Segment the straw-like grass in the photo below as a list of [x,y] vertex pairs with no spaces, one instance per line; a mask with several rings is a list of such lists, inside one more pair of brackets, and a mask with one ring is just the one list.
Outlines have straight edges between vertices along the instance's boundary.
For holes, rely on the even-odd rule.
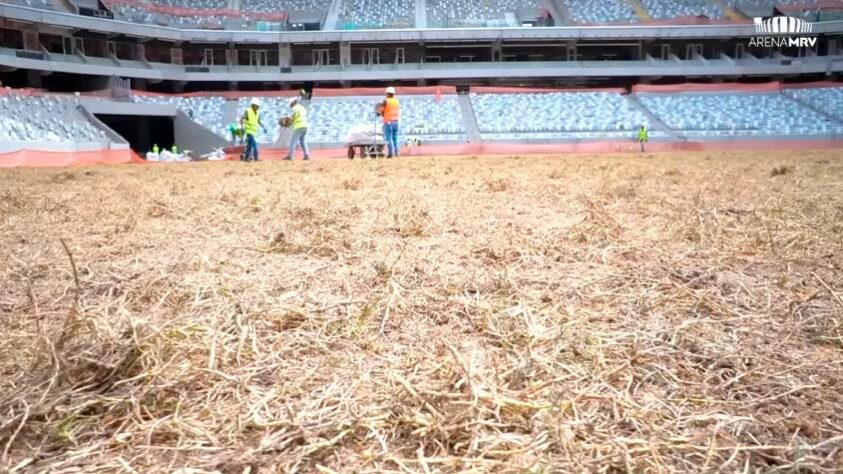
[[0,469],[15,472],[324,472],[713,472],[840,472],[843,467],[843,152],[806,152],[797,154],[713,154],[599,157],[484,157],[254,164],[230,163],[2,171],[0,183]]

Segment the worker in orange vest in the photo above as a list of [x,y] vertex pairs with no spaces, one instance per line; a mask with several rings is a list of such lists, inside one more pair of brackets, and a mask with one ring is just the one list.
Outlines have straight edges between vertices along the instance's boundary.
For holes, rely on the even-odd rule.
[[378,109],[383,118],[383,131],[388,151],[388,158],[398,157],[400,148],[398,138],[400,114],[400,107],[398,99],[394,97],[396,93],[394,86],[386,88],[386,99],[379,105]]

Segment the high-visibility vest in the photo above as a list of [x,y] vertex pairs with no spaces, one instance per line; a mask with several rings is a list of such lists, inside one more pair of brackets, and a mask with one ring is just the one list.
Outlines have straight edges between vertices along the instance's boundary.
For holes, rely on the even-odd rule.
[[395,122],[399,121],[400,117],[400,108],[398,99],[393,97],[389,98],[389,97],[385,99],[385,104],[383,108],[383,119],[384,123]]
[[648,133],[647,129],[640,129],[638,135],[638,140],[640,141],[644,141],[648,140]]
[[306,128],[308,127],[307,112],[306,108],[300,104],[296,104],[293,108],[292,119],[292,128],[295,130]]
[[245,130],[246,134],[257,135],[259,124],[259,116],[260,112],[255,110],[250,106],[246,111]]
[[152,152],[156,154],[158,154],[160,150],[157,144],[155,144],[152,149]]
[[178,154],[178,148],[174,143],[171,148],[171,152],[174,154]]

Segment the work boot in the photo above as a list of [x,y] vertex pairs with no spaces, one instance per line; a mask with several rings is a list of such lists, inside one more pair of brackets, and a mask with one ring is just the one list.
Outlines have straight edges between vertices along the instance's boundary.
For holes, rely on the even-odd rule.
[[306,156],[302,159],[305,161],[310,161],[310,157],[308,156]]
[[285,161],[292,161],[294,160],[293,157],[289,156],[288,156],[283,159]]

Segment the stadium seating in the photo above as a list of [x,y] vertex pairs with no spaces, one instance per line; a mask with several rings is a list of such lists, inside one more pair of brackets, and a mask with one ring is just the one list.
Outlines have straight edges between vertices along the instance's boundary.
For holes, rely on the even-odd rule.
[[784,91],[786,95],[811,106],[838,119],[843,120],[843,88],[839,87],[831,88],[817,88],[791,89]]
[[284,0],[280,1],[276,0],[240,0],[240,7],[244,12],[267,13],[287,12],[298,11],[311,11],[316,10],[325,11],[329,9],[331,2],[328,0]]
[[571,15],[572,20],[577,23],[599,24],[606,23],[626,23],[640,21],[630,4],[625,0],[603,0],[599,1],[589,0],[563,0],[567,5]]
[[741,93],[640,94],[638,98],[641,103],[662,120],[667,126],[680,132],[686,136],[695,138],[740,136],[741,137],[763,137],[813,135],[826,135],[843,133],[843,124],[835,122],[779,93]]
[[723,11],[709,0],[686,0],[682,1],[672,0],[641,0],[642,5],[646,8],[650,16],[654,19],[669,19],[690,16],[705,16],[711,19],[720,19],[724,17]]
[[0,96],[0,136],[12,141],[61,143],[62,142],[90,142],[109,143],[106,134],[90,123],[76,108],[74,98],[54,96],[34,97],[23,97],[14,95]]
[[201,9],[223,9],[229,7],[229,0],[149,0],[149,3],[167,7],[178,8]]
[[415,0],[343,0],[340,11],[339,24],[340,29],[369,29],[392,28],[412,28],[415,24]]
[[[462,116],[457,97],[445,95],[438,104],[432,96],[401,96],[401,126],[400,133],[402,138],[420,138],[423,142],[440,141],[463,141],[465,137],[465,130]],[[350,97],[346,98],[316,98],[310,102],[310,116],[311,128],[309,134],[310,141],[316,143],[345,143],[348,128],[354,125],[380,123],[380,119],[375,114],[375,106],[379,99],[375,97]]]
[[540,0],[427,0],[427,7],[428,25],[432,27],[495,27],[518,26],[516,13],[518,9],[524,8],[537,9],[542,5]]
[[54,10],[55,8],[53,0],[6,0],[7,3],[11,3],[38,9],[49,10]]
[[566,92],[560,93],[504,94],[470,94],[480,131],[484,139],[555,139],[630,138],[641,124],[651,127],[648,117],[618,93],[600,92]]
[[136,96],[132,98],[132,102],[174,106],[190,116],[198,123],[219,136],[227,139],[230,138],[228,130],[228,125],[225,121],[225,108],[226,100],[221,97],[191,97],[187,98],[181,97],[159,96]]

